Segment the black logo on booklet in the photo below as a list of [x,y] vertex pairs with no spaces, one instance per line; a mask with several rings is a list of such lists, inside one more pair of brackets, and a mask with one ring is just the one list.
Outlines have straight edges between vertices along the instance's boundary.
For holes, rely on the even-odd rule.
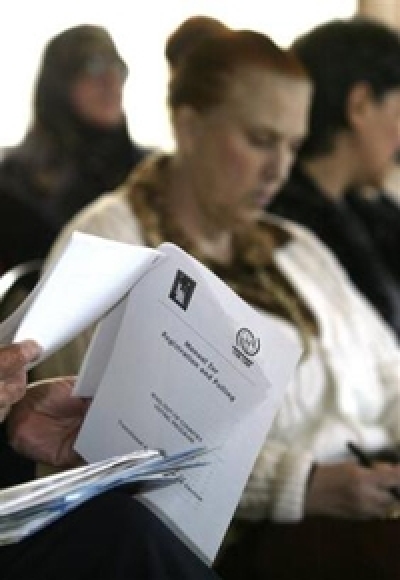
[[169,298],[182,308],[183,310],[187,310],[189,304],[193,294],[196,285],[195,281],[182,271],[178,269],[175,278],[174,282],[169,295]]
[[233,353],[240,361],[248,367],[253,366],[253,361],[248,357],[253,357],[259,353],[260,347],[260,339],[255,337],[253,333],[249,329],[245,328],[241,328],[236,335],[236,345],[232,347]]

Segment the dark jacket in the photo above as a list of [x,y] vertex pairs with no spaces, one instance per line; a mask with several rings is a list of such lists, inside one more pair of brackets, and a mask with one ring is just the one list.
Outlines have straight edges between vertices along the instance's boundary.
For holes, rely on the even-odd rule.
[[19,146],[7,153],[0,166],[0,273],[23,261],[45,257],[54,239],[62,227],[74,214],[101,194],[114,189],[123,182],[132,169],[148,152],[130,141],[125,124],[116,130],[106,132],[82,127],[82,133],[79,145],[72,151],[63,151],[52,144],[47,144],[42,136],[31,135]]
[[35,462],[24,457],[16,453],[9,445],[7,440],[6,423],[0,423],[0,489],[28,481],[34,478],[35,474]]
[[368,197],[361,195],[356,191],[352,191],[347,194],[346,199],[348,205],[361,221],[367,230],[384,261],[400,285],[400,206],[389,195],[382,192],[378,193],[372,197]]
[[60,229],[77,211],[103,193],[114,189],[123,182],[131,170],[144,156],[146,151],[131,141],[125,118],[115,127],[102,128],[84,120],[71,103],[71,88],[80,75],[87,75],[90,63],[99,59],[120,69],[122,75],[127,74],[127,68],[107,30],[101,27],[90,25],[80,25],[66,30],[52,38],[45,48],[34,91],[32,123],[20,145],[7,151],[0,165],[0,273],[18,263],[34,258],[43,258]]
[[384,256],[383,249],[375,240],[365,223],[354,209],[354,205],[349,203],[346,198],[339,201],[335,201],[324,195],[314,182],[309,178],[296,165],[288,181],[268,208],[269,211],[301,224],[313,232],[331,249],[361,293],[365,295],[400,338],[400,281],[390,267]]

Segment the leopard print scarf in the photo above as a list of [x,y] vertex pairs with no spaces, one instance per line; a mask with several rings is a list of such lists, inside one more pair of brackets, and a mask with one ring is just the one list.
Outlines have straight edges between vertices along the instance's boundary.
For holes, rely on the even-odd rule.
[[233,259],[229,266],[222,265],[202,253],[175,223],[167,219],[165,198],[168,187],[168,170],[171,157],[167,155],[156,155],[148,158],[131,176],[127,190],[128,201],[136,218],[140,221],[146,244],[151,247],[156,247],[166,240],[180,247],[205,265],[223,280],[240,296],[247,302],[255,307],[278,316],[292,323],[297,329],[302,339],[304,350],[308,352],[310,336],[318,333],[315,318],[294,289],[272,261],[274,250],[289,242],[291,236],[279,224],[265,220],[258,223],[233,237]]

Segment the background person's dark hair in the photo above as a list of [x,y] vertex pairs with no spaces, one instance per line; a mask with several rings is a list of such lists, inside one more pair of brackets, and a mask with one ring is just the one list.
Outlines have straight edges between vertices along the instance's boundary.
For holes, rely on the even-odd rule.
[[308,71],[314,84],[314,89],[309,124],[309,133],[299,153],[300,157],[306,158],[330,152],[333,146],[333,139],[337,131],[348,128],[346,113],[347,98],[351,90],[357,83],[364,82],[368,84],[374,97],[378,100],[382,99],[389,91],[400,88],[400,38],[397,32],[378,22],[360,17],[355,17],[348,20],[335,20],[322,24],[295,40],[292,48]]

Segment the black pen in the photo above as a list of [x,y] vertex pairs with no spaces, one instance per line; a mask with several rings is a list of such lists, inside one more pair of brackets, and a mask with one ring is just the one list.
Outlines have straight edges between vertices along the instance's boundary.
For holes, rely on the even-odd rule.
[[[349,450],[358,460],[360,464],[364,467],[368,468],[372,467],[373,463],[371,460],[363,450],[355,444],[351,442],[347,442],[347,446]],[[389,490],[391,494],[396,500],[400,500],[400,487],[390,487]]]

